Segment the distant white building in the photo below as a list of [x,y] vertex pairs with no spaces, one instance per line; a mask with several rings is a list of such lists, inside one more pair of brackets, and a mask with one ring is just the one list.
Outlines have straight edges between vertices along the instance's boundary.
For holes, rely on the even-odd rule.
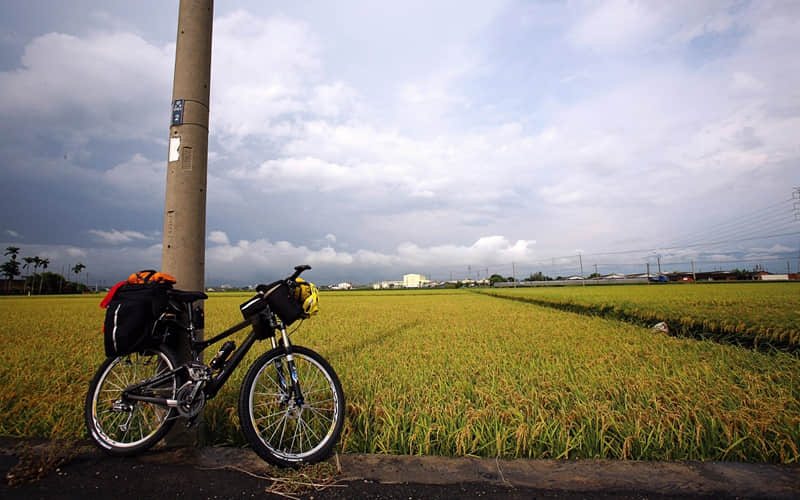
[[381,281],[383,282],[373,284],[373,289],[390,289],[399,288],[403,287],[403,281]]
[[403,276],[403,287],[408,288],[418,288],[422,286],[428,282],[424,275],[418,274],[407,274]]
[[347,282],[343,282],[338,284],[331,287],[332,290],[350,290],[352,287],[352,283]]
[[758,277],[759,280],[766,281],[784,281],[789,280],[789,274],[771,274],[761,273]]

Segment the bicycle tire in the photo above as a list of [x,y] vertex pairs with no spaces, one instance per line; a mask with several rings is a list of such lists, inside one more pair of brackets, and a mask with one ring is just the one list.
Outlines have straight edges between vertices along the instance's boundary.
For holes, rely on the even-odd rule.
[[[90,385],[85,402],[85,422],[89,436],[99,448],[111,455],[118,456],[130,456],[141,452],[149,448],[159,441],[174,424],[177,414],[175,409],[144,402],[132,402],[126,403],[121,400],[122,390],[127,386],[173,369],[178,365],[176,356],[164,345],[144,351],[106,359],[99,368]],[[174,399],[181,382],[174,376],[161,388],[156,388],[153,392],[154,396],[170,398]]]
[[304,400],[303,405],[298,407],[290,391],[280,387],[276,362],[282,367],[287,381],[289,376],[285,351],[282,347],[271,350],[259,357],[248,370],[241,388],[239,400],[239,418],[244,433],[256,453],[269,463],[282,467],[295,467],[301,464],[315,463],[327,458],[338,441],[343,427],[345,412],[344,394],[338,377],[330,365],[322,356],[308,348],[292,346],[293,357]]

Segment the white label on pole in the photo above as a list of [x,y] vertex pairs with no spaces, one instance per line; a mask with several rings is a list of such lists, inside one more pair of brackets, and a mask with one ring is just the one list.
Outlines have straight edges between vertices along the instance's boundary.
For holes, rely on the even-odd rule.
[[180,137],[171,137],[169,145],[169,156],[168,161],[171,162],[178,161],[180,157],[180,152],[179,154],[180,146]]

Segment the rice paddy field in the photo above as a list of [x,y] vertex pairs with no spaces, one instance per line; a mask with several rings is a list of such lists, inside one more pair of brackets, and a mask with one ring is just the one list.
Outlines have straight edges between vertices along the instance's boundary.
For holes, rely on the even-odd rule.
[[482,289],[489,294],[582,313],[617,318],[642,324],[665,321],[673,332],[693,336],[708,336],[757,345],[761,343],[786,347],[800,347],[800,283],[785,282],[751,283],[710,283],[634,285],[630,286],[585,286]]
[[[322,293],[320,314],[304,322],[292,338],[294,343],[314,348],[329,360],[342,380],[347,400],[347,418],[339,449],[344,452],[447,455],[517,458],[590,458],[656,460],[714,460],[795,463],[800,459],[800,355],[782,350],[762,351],[694,338],[659,335],[629,321],[544,307],[529,301],[512,300],[459,290],[330,293]],[[0,298],[0,436],[84,439],[82,413],[85,390],[103,357],[100,296]],[[569,298],[575,302],[611,304],[644,310],[673,307],[677,300],[695,304],[683,314],[698,318],[735,318],[748,325],[767,324],[773,316],[761,314],[763,307],[751,307],[752,295],[735,289],[753,285],[731,285],[709,288],[705,296],[680,295],[702,287],[674,287],[677,295],[644,299],[636,287],[595,287],[589,295]],[[210,444],[246,445],[235,414],[239,386],[248,365],[269,346],[266,342],[256,346],[219,395],[205,407],[206,439]],[[206,301],[206,336],[239,321],[238,305],[250,296],[242,294],[216,294]],[[764,302],[785,317],[782,328],[796,328],[798,286],[793,287],[784,302]],[[636,298],[617,294],[628,288]]]

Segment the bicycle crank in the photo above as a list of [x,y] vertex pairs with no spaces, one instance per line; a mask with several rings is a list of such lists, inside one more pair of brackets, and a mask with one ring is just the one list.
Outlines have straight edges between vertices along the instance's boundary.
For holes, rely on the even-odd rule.
[[176,398],[177,404],[175,408],[181,417],[190,418],[196,417],[200,412],[204,406],[205,402],[205,396],[202,390],[197,390],[191,385],[186,385],[177,391]]

